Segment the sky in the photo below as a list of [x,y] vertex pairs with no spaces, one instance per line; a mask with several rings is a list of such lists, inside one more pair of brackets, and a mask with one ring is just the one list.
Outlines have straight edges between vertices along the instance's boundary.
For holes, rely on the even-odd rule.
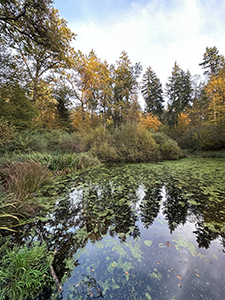
[[199,65],[202,61],[206,47],[212,47],[216,46],[221,54],[225,55],[225,0],[54,0],[54,7],[59,10],[60,17],[66,19],[68,23],[68,27],[77,35],[76,40],[73,45],[76,50],[80,49],[83,54],[87,54],[93,49],[99,58],[113,64],[118,60],[121,52],[126,51],[133,65],[137,62],[140,62],[143,68],[143,74],[150,65],[160,80],[164,88],[169,76],[170,76],[175,62],[185,71],[189,70],[192,75],[198,74],[204,78],[202,69]]

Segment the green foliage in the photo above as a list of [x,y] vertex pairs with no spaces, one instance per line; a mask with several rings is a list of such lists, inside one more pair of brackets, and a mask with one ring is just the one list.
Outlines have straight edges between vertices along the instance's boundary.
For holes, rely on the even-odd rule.
[[204,75],[213,75],[217,74],[218,71],[222,64],[223,66],[224,62],[224,57],[221,55],[219,55],[219,50],[215,46],[213,47],[206,47],[206,50],[203,56],[203,62],[199,64],[202,68],[206,70],[204,73]]
[[[18,202],[18,201],[15,200],[12,195],[8,194],[8,195],[3,192],[3,190],[0,190],[0,230],[7,230],[12,231],[14,230],[10,228],[11,223],[16,220],[18,223],[19,221],[18,217],[13,213],[14,209]],[[1,185],[0,187],[1,189]]]
[[160,159],[160,155],[159,148],[156,144],[151,132],[141,127],[134,123],[127,123],[116,130],[114,138],[117,152],[120,161],[131,162],[156,161]]
[[182,152],[176,141],[173,140],[167,136],[163,133],[153,133],[153,137],[155,140],[157,145],[159,145],[160,152],[161,154],[161,158],[164,160],[175,160],[180,158],[182,154]]
[[22,300],[36,295],[42,290],[44,286],[48,286],[52,281],[51,277],[49,274],[49,269],[52,259],[52,258],[46,251],[46,245],[43,243],[41,246],[38,242],[29,249],[26,245],[22,247],[14,246],[12,250],[8,249],[5,253],[2,253],[2,246],[0,250],[0,254],[2,257],[0,264],[0,299]]
[[146,103],[146,112],[151,113],[160,117],[162,117],[161,116],[163,112],[163,92],[162,85],[159,79],[154,72],[151,67],[148,67],[144,75],[143,76],[141,87],[141,92],[144,99]]
[[9,144],[14,139],[15,135],[15,127],[9,124],[7,120],[2,117],[0,119],[0,146],[7,144]]
[[32,104],[30,100],[26,95],[25,90],[20,87],[18,83],[12,83],[12,81],[10,85],[6,85],[0,88],[0,107],[1,105],[0,117],[4,117],[6,119],[18,129],[23,130],[28,128],[32,128],[33,124],[33,119],[36,115],[36,111]]
[[177,122],[178,114],[179,114],[185,110],[189,105],[192,97],[191,75],[189,71],[185,72],[181,69],[177,63],[175,62],[172,72],[172,76],[168,78],[168,83],[166,83],[166,94],[169,100],[168,101],[167,122],[170,127],[174,127]]

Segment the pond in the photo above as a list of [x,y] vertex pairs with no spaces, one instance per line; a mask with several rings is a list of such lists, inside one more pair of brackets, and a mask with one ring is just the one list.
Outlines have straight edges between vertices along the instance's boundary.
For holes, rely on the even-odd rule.
[[[40,295],[39,299],[92,299],[96,298],[113,299],[193,300],[202,299],[206,300],[224,299],[225,289],[225,269],[225,159],[184,159],[179,161],[143,164],[104,165],[69,178],[63,182],[57,184],[58,194],[57,202],[54,210],[45,217],[37,219],[34,224],[26,225],[23,236],[19,233],[14,235],[14,241],[30,242],[41,238],[36,234],[39,232],[48,245],[49,250],[55,251],[54,267],[63,289],[60,294],[53,292]],[[57,192],[48,187],[44,193],[46,197]]]

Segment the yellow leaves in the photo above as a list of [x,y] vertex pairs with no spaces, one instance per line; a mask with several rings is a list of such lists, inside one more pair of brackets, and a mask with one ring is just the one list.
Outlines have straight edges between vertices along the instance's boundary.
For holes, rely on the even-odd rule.
[[178,122],[177,126],[179,127],[186,126],[190,123],[191,119],[190,121],[188,114],[180,113],[178,116]]
[[139,122],[140,126],[141,126],[147,129],[153,129],[157,131],[162,125],[162,124],[159,119],[158,116],[154,115],[151,113],[147,113],[147,115],[140,117],[140,121]]

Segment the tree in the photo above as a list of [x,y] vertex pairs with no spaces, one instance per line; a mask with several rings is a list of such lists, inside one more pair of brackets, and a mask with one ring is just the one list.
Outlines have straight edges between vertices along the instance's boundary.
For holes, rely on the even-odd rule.
[[168,103],[167,120],[168,124],[170,127],[174,127],[178,120],[178,115],[182,112],[184,112],[186,108],[187,109],[191,102],[192,98],[192,88],[191,75],[189,71],[185,72],[180,68],[176,62],[175,63],[172,71],[172,75],[173,76],[169,77],[169,81],[166,85],[166,94],[168,98]]
[[107,109],[108,101],[108,95],[111,91],[110,78],[110,72],[109,67],[106,61],[102,62],[97,56],[93,50],[87,55],[84,55],[79,51],[73,55],[73,59],[72,68],[68,70],[67,78],[70,83],[72,87],[74,97],[81,109],[84,120],[85,116],[85,112],[90,112],[93,116],[95,112],[101,112],[105,114]]
[[144,99],[146,103],[146,112],[148,113],[152,113],[155,115],[159,116],[159,118],[162,116],[163,112],[163,102],[164,102],[163,98],[163,94],[162,85],[160,81],[151,67],[148,67],[147,70],[143,76],[143,77],[141,85],[141,92]]
[[119,56],[119,61],[116,62],[116,66],[112,66],[112,97],[109,104],[109,108],[110,114],[113,120],[115,128],[123,122],[129,111],[131,107],[131,100],[134,95],[137,94],[139,86],[137,80],[141,73],[142,69],[140,63],[136,63],[133,67],[127,53],[123,50],[120,57]]
[[140,123],[139,121],[140,126],[141,126],[147,129],[152,129],[156,131],[158,130],[161,125],[162,127],[162,123],[160,121],[158,116],[153,114],[154,113],[146,113],[148,114],[144,115],[140,118]]
[[70,106],[72,105],[71,101],[72,95],[72,91],[65,82],[62,82],[62,84],[60,80],[59,84],[54,86],[52,95],[55,100],[57,101],[56,106],[57,110],[56,112],[58,116],[58,120],[61,127],[65,129],[68,129],[70,126],[71,121],[70,118],[71,113],[70,112]]
[[219,56],[219,51],[215,46],[213,47],[206,47],[206,51],[203,56],[203,62],[199,64],[202,68],[206,70],[204,73],[206,75],[214,75],[218,74],[219,69],[224,65],[224,56],[220,55]]
[[0,0],[0,29],[5,32],[5,34],[13,40],[23,39],[27,39],[35,43],[43,46],[55,52],[64,52],[63,42],[61,39],[61,29],[55,16],[59,12],[53,8],[53,0]]
[[209,81],[206,87],[206,91],[209,101],[209,107],[208,105],[209,111],[208,120],[210,125],[213,125],[215,128],[214,133],[214,137],[215,143],[221,144],[224,148],[225,144],[225,65],[224,67],[220,69],[217,75],[215,75],[211,76]]
[[18,83],[11,83],[11,85],[6,84],[0,87],[0,116],[7,120],[12,124],[19,130],[26,129],[32,127],[32,123],[37,113],[36,109],[33,107],[32,103],[28,97],[27,98],[26,92],[22,89]]
[[57,50],[55,51],[47,48],[41,44],[35,44],[32,40],[28,39],[19,39],[14,42],[13,46],[17,51],[16,57],[18,62],[22,65],[27,77],[26,79],[32,95],[32,99],[34,103],[36,102],[38,97],[42,96],[42,92],[39,86],[40,80],[45,79],[48,83],[52,81],[54,77],[53,72],[62,72],[64,68],[69,66],[70,62],[69,57],[72,50],[70,44],[74,38],[74,35],[67,26],[66,22],[58,17],[57,11],[53,11],[52,13],[54,17],[55,23],[58,27],[58,47],[61,47],[62,52]]

